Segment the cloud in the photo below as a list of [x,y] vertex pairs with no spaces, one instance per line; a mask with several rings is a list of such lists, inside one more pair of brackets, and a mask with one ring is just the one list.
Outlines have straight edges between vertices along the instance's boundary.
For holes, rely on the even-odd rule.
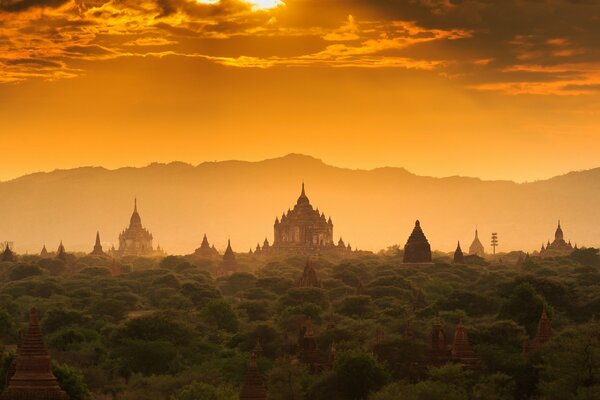
[[31,8],[40,7],[48,7],[53,8],[58,7],[66,3],[69,0],[0,0],[0,11],[11,13],[20,12]]

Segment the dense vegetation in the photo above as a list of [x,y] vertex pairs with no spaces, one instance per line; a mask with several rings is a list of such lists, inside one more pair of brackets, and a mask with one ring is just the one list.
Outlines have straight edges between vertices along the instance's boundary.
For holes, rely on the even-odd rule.
[[[568,257],[546,260],[532,258],[518,264],[509,255],[493,261],[472,260],[472,265],[452,265],[447,257],[438,257],[433,266],[403,267],[397,248],[376,255],[362,254],[347,258],[326,257],[312,260],[324,288],[294,288],[306,262],[306,258],[256,258],[250,255],[238,255],[240,268],[246,271],[215,279],[212,274],[220,261],[170,256],[163,259],[128,258],[118,261],[123,274],[112,277],[109,259],[72,256],[66,261],[22,255],[16,263],[0,263],[0,339],[4,345],[1,366],[4,370],[13,356],[19,330],[25,328],[27,310],[34,305],[38,308],[45,337],[55,363],[55,373],[74,399],[162,400],[237,399],[251,351],[259,337],[264,351],[259,361],[271,399],[362,399],[381,400],[406,399],[600,399],[600,325],[594,319],[600,308],[600,263],[596,249],[581,249]],[[450,342],[457,322],[464,320],[473,347],[481,359],[481,366],[473,371],[451,363],[436,368],[426,365],[431,321],[437,316],[442,319]],[[331,369],[313,375],[287,351],[308,315],[314,323],[319,347],[325,354],[334,340],[338,355]],[[547,306],[554,332],[553,340],[528,357],[522,356],[522,341],[534,335],[543,306]],[[409,324],[416,338],[406,338],[403,334]],[[375,341],[377,330],[385,332],[382,340]]]

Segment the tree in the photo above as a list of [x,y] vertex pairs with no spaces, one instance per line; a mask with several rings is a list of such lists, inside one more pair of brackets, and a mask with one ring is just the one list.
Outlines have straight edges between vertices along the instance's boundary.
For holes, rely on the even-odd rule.
[[352,400],[359,400],[366,399],[370,392],[378,390],[386,383],[388,376],[386,371],[372,353],[361,350],[353,350],[341,354],[334,366],[334,373],[336,374],[337,388],[339,392],[343,394],[345,399]]
[[538,321],[545,304],[544,300],[529,283],[522,283],[515,287],[507,300],[502,306],[500,312],[501,317],[509,318],[526,327],[530,335],[534,333]]
[[508,375],[501,373],[497,373],[489,376],[484,376],[480,382],[473,387],[472,400],[510,400],[514,398],[515,386],[514,380]]
[[60,386],[69,396],[71,400],[85,400],[92,399],[88,388],[84,381],[83,375],[80,372],[65,364],[52,363],[52,372],[56,377]]
[[224,300],[217,299],[209,301],[201,311],[201,314],[204,320],[220,329],[222,329],[228,332],[236,332],[239,324],[238,318],[231,305]]
[[231,388],[226,386],[221,386],[217,387],[201,382],[193,382],[193,383],[182,388],[170,397],[170,400],[237,400],[239,394]]

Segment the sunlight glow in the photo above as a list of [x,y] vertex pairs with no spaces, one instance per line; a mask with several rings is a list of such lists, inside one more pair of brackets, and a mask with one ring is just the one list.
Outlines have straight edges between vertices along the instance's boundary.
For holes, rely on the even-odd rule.
[[[250,5],[254,11],[262,10],[266,10],[274,8],[281,6],[285,4],[283,0],[241,0]],[[204,4],[216,4],[220,2],[220,0],[195,0],[198,2]]]

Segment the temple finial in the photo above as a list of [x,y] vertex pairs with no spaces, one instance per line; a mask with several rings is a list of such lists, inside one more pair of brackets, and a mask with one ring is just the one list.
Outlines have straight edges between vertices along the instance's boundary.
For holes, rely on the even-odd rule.
[[134,212],[137,212],[137,197],[135,197],[134,200]]
[[305,188],[304,179],[302,182],[302,186],[301,195],[305,195]]

